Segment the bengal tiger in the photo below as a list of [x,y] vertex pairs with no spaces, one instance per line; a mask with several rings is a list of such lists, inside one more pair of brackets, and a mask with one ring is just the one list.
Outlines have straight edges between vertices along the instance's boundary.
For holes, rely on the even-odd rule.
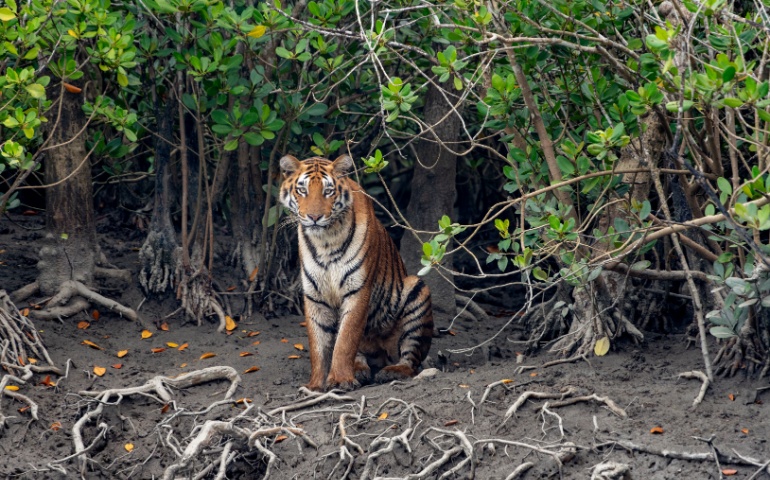
[[346,176],[353,165],[351,156],[343,155],[333,161],[318,156],[301,161],[290,155],[281,158],[280,165],[284,179],[280,192],[280,199],[298,222],[298,238],[305,313],[311,364],[311,376],[307,387],[312,390],[337,388],[348,390],[373,381],[377,383],[413,376],[417,373],[430,348],[433,334],[433,321],[430,292],[424,282],[416,276],[407,276],[405,266],[393,241],[375,215],[372,201],[355,181]]

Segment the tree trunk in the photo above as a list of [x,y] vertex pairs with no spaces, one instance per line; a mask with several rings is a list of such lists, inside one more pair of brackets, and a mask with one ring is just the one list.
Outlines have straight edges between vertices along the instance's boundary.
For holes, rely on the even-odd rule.
[[248,278],[259,263],[259,239],[261,238],[264,201],[259,153],[258,149],[250,146],[242,141],[237,151],[236,162],[230,162],[230,174],[228,179],[231,205],[231,226],[235,243],[233,254],[233,263],[239,264],[243,269]]
[[176,235],[171,219],[170,179],[169,164],[171,149],[170,141],[173,137],[174,111],[176,103],[169,97],[163,109],[158,103],[155,109],[157,118],[158,132],[160,138],[156,137],[155,144],[155,201],[152,219],[148,235],[139,253],[141,267],[140,278],[140,283],[147,292],[160,293],[167,291],[174,284],[174,273],[178,259]]
[[86,122],[82,110],[83,96],[62,91],[61,98],[61,114],[56,129],[52,133],[52,145],[59,145],[48,152],[45,164],[45,183],[52,186],[46,190],[46,222],[47,232],[46,241],[40,252],[38,285],[43,296],[55,295],[65,280],[76,280],[88,286],[92,285],[98,250],[95,226],[90,162],[87,158],[86,135],[80,131]]
[[[454,101],[455,97],[447,94],[447,99],[439,87],[432,83],[428,87],[425,99],[424,120],[432,129],[425,132],[416,147],[417,153],[411,187],[411,195],[406,211],[406,217],[412,227],[417,230],[435,231],[438,227],[438,221],[444,214],[452,217],[456,193],[455,181],[457,156],[450,150],[457,150],[456,143],[460,136],[462,122],[456,107],[446,100]],[[450,281],[443,279],[434,269],[424,279],[431,292],[433,311],[441,314],[454,316],[456,309],[455,292],[452,275],[442,272]],[[406,232],[401,243],[401,253],[409,273],[414,275],[421,267],[422,243],[431,240],[428,235],[421,234],[419,240],[410,232]],[[452,269],[451,256],[446,265]]]

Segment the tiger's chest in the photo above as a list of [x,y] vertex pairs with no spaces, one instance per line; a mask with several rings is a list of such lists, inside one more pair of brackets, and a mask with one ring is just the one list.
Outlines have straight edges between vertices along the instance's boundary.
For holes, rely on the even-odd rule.
[[303,232],[299,233],[303,290],[305,294],[322,301],[334,308],[340,307],[344,301],[359,292],[365,285],[368,272],[366,261],[366,224],[354,223],[347,228],[341,228],[339,232],[331,232],[327,235],[309,235]]

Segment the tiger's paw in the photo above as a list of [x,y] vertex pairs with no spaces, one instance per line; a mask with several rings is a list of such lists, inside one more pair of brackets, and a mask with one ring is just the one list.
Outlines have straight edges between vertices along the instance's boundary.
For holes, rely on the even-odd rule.
[[360,388],[361,384],[353,375],[347,376],[336,376],[330,374],[327,379],[326,386],[326,390],[335,390],[349,391],[354,390]]
[[374,383],[387,383],[396,380],[407,380],[415,375],[415,371],[411,366],[403,364],[397,364],[395,365],[390,365],[385,367],[376,374],[374,378]]

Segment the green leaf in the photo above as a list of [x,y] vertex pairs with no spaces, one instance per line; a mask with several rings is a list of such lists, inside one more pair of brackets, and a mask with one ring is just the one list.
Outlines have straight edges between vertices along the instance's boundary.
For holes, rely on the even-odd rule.
[[128,86],[128,79],[127,75],[120,73],[117,74],[117,79],[120,86],[124,88]]
[[719,177],[717,181],[717,183],[719,190],[727,194],[728,195],[732,195],[733,191],[732,187],[729,181],[723,177]]
[[238,148],[238,139],[233,139],[231,140],[225,144],[224,149],[226,151],[232,151]]
[[35,83],[28,85],[24,88],[33,98],[38,99],[45,97],[45,89],[42,85]]
[[724,82],[728,82],[732,80],[735,77],[736,71],[735,67],[731,65],[732,66],[729,66],[723,71],[722,78]]
[[536,279],[541,281],[545,281],[548,279],[548,275],[543,269],[539,267],[535,267],[533,270],[533,275]]
[[635,262],[631,267],[632,270],[639,271],[647,269],[651,264],[651,262],[647,260],[643,260],[641,261]]
[[418,271],[417,275],[419,276],[423,276],[427,275],[430,271],[432,267],[431,265],[427,265],[429,266],[425,266]]
[[556,159],[558,167],[565,176],[571,175],[575,173],[575,166],[570,160],[563,156],[559,155]]
[[25,54],[23,58],[27,60],[31,60],[37,58],[38,52],[39,54],[40,48],[38,47],[34,47]]
[[293,54],[285,48],[281,46],[277,46],[275,50],[276,55],[283,58],[290,59],[293,57]]
[[[679,106],[679,101],[673,102],[667,102],[666,107],[667,111],[672,112],[678,112]],[[684,100],[682,103],[683,111],[687,111],[694,106],[694,102],[690,100]]]
[[723,99],[723,103],[727,106],[733,108],[738,108],[742,106],[744,102],[740,99],[731,97],[728,97]]
[[722,326],[716,326],[710,328],[710,332],[714,337],[722,339],[726,339],[731,338],[736,336],[732,329]]

